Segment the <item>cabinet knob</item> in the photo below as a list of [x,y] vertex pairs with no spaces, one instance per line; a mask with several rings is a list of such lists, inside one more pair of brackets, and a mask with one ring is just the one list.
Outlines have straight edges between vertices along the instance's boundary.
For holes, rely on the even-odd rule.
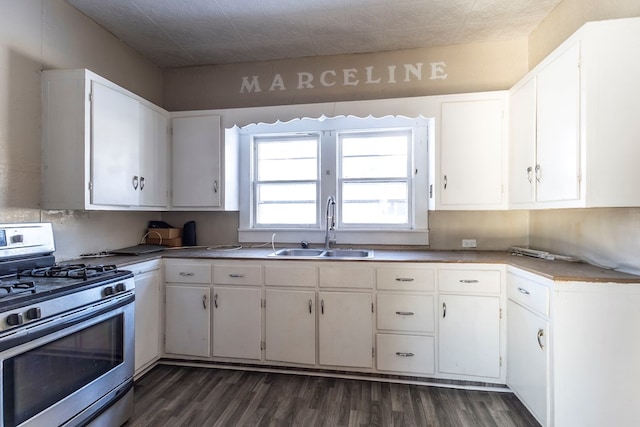
[[444,184],[444,188],[446,191],[448,183],[447,176],[448,175],[444,175],[443,180]]
[[207,294],[203,295],[202,300],[203,309],[206,310],[207,308],[206,301],[207,303],[207,295],[205,295]]
[[309,299],[308,304],[309,314],[312,314],[312,301],[313,300]]
[[530,166],[526,168],[527,174],[527,178],[530,183],[534,182],[533,181],[533,168]]
[[142,191],[145,185],[145,179],[144,177],[140,177],[140,190]]
[[535,167],[535,173],[536,181],[539,182],[541,181],[541,167],[538,163]]
[[217,308],[218,308],[218,294],[216,294],[218,293],[214,294],[214,307]]
[[218,193],[218,182],[216,179],[213,184],[213,187],[214,193]]
[[139,177],[137,176],[133,176],[132,181],[132,185],[135,191],[136,189],[137,191],[139,184]]

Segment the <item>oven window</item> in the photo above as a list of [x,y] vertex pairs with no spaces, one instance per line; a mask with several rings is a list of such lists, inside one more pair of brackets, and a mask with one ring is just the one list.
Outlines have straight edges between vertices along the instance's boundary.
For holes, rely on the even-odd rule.
[[4,426],[17,425],[27,420],[106,373],[123,362],[124,322],[123,315],[119,315],[50,343],[30,350],[3,362]]

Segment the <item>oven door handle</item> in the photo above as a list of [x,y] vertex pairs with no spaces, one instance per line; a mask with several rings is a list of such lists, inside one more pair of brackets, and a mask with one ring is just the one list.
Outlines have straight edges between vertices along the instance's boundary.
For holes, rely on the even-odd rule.
[[120,308],[134,303],[135,295],[132,293],[123,295],[70,312],[61,314],[51,318],[46,318],[36,324],[31,325],[16,333],[0,339],[0,353],[15,347],[65,329],[116,310]]

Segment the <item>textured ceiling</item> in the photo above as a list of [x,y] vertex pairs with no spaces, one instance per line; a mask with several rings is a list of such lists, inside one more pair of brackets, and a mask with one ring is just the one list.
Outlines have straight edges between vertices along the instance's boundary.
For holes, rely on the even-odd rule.
[[561,0],[66,0],[72,5],[114,34],[130,46],[161,67],[169,67],[242,62],[325,55],[384,51],[485,41],[496,41],[528,36]]

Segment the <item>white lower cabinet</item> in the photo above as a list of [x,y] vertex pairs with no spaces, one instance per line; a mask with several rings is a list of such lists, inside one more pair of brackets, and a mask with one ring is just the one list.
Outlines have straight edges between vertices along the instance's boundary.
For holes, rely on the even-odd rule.
[[261,360],[261,332],[262,328],[261,303],[261,289],[226,286],[213,286],[213,357],[219,357]]
[[377,369],[383,371],[389,371],[416,374],[424,374],[431,375],[435,373],[435,339],[431,336],[401,335],[393,334],[377,334],[376,338],[377,348]]
[[501,377],[500,334],[500,298],[491,296],[453,295],[441,295],[439,299],[440,304],[439,311],[439,372],[443,374],[453,374],[477,377],[496,378]]
[[315,291],[284,290],[278,289],[267,289],[265,296],[266,305],[265,310],[265,341],[266,345],[265,352],[266,361],[295,363],[315,365],[316,359],[316,300]]
[[373,352],[372,334],[373,328],[372,297],[371,293],[319,291],[320,308],[319,319],[319,335],[318,339],[319,351],[319,361],[321,365],[361,368],[372,368]]
[[171,354],[191,356],[209,357],[211,345],[210,313],[211,290],[209,286],[202,286],[186,284],[166,284],[165,342],[165,352]]
[[211,267],[209,263],[192,260],[166,260],[165,265],[165,354],[172,355],[210,357],[211,353]]
[[507,331],[508,354],[507,361],[508,370],[507,375],[507,383],[539,422],[543,425],[548,425],[547,421],[548,395],[547,391],[548,385],[548,341],[549,321],[509,299],[507,307],[508,314]]
[[161,356],[161,341],[162,311],[161,299],[162,293],[162,274],[159,261],[144,263],[125,267],[134,273],[135,279],[135,360],[134,367],[136,375],[140,373],[153,364]]

